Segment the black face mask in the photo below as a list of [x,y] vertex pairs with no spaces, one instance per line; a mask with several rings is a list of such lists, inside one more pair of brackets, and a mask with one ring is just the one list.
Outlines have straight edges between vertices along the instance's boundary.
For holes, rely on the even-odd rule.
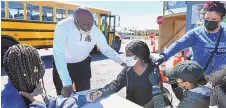
[[220,21],[213,21],[205,20],[205,26],[207,30],[211,31],[215,30],[218,26],[218,22]]

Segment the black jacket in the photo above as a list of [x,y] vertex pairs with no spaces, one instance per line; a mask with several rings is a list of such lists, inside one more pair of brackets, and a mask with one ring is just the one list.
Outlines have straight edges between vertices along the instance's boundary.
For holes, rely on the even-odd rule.
[[226,98],[226,93],[223,91],[222,86],[217,86],[213,88],[210,100],[210,106],[218,106],[218,108],[226,108],[226,100],[225,102]]
[[[148,78],[149,74],[154,71],[154,67],[153,65],[149,65],[143,74],[145,74],[146,75],[142,77],[145,79],[146,82],[148,79],[148,81],[145,86],[147,86],[148,91],[147,94],[143,93],[138,93],[143,97],[147,99],[139,99],[139,100],[135,98],[133,92],[135,87],[134,84],[134,72],[132,67],[124,67],[122,71],[119,74],[116,79],[111,82],[111,83],[106,85],[104,88],[101,88],[98,90],[102,91],[104,97],[105,96],[114,93],[118,92],[120,90],[124,87],[126,87],[126,99],[127,99],[139,105],[143,106],[147,103],[151,100],[153,96],[152,95],[152,86],[150,82]],[[145,104],[143,104],[144,102]]]
[[[210,104],[210,98],[211,88],[205,86],[202,86],[198,87],[188,91],[184,91],[182,96],[180,97],[183,97],[178,99],[181,100],[178,106],[175,106],[175,108],[208,108]],[[154,97],[153,96],[154,104],[154,108],[162,108],[166,107],[166,105],[164,101],[163,96],[164,95],[160,94],[158,95]],[[182,88],[176,88],[179,89],[175,91],[177,91]]]

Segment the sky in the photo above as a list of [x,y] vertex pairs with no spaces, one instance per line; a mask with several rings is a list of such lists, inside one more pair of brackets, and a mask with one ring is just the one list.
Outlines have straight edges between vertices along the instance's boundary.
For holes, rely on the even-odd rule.
[[120,27],[133,27],[139,29],[158,29],[158,25],[156,22],[157,17],[163,14],[163,1],[72,1],[75,3],[79,3],[77,4],[92,6],[96,7],[109,9],[112,13],[114,15],[119,15],[120,17]]

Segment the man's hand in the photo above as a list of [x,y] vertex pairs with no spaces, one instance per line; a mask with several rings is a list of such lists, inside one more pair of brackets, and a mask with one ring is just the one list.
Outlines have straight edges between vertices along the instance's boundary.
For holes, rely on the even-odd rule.
[[149,79],[152,85],[155,86],[159,86],[159,84],[161,80],[161,76],[158,68],[155,68],[153,73],[152,71],[150,75],[149,74]]
[[64,86],[61,92],[61,94],[65,97],[69,97],[74,91],[72,85],[67,85],[69,86]]
[[159,56],[152,57],[152,61],[153,65],[158,66],[164,62],[164,56],[162,55],[157,55]]
[[92,102],[96,100],[100,97],[102,96],[102,92],[98,90],[92,90],[88,92],[86,96],[86,100],[89,102]]
[[36,101],[40,102],[44,102],[42,95],[43,91],[42,87],[41,86],[41,82],[39,82],[39,83],[34,91],[31,93],[30,94],[22,91],[20,92],[19,93],[23,96],[29,99],[31,102]]

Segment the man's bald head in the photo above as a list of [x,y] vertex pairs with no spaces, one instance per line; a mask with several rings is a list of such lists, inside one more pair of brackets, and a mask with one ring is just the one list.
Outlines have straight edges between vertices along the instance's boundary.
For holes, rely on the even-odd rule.
[[74,17],[77,22],[79,27],[84,31],[90,31],[93,25],[94,21],[94,19],[92,13],[87,9],[83,7],[79,7],[81,8],[76,9],[74,13]]

